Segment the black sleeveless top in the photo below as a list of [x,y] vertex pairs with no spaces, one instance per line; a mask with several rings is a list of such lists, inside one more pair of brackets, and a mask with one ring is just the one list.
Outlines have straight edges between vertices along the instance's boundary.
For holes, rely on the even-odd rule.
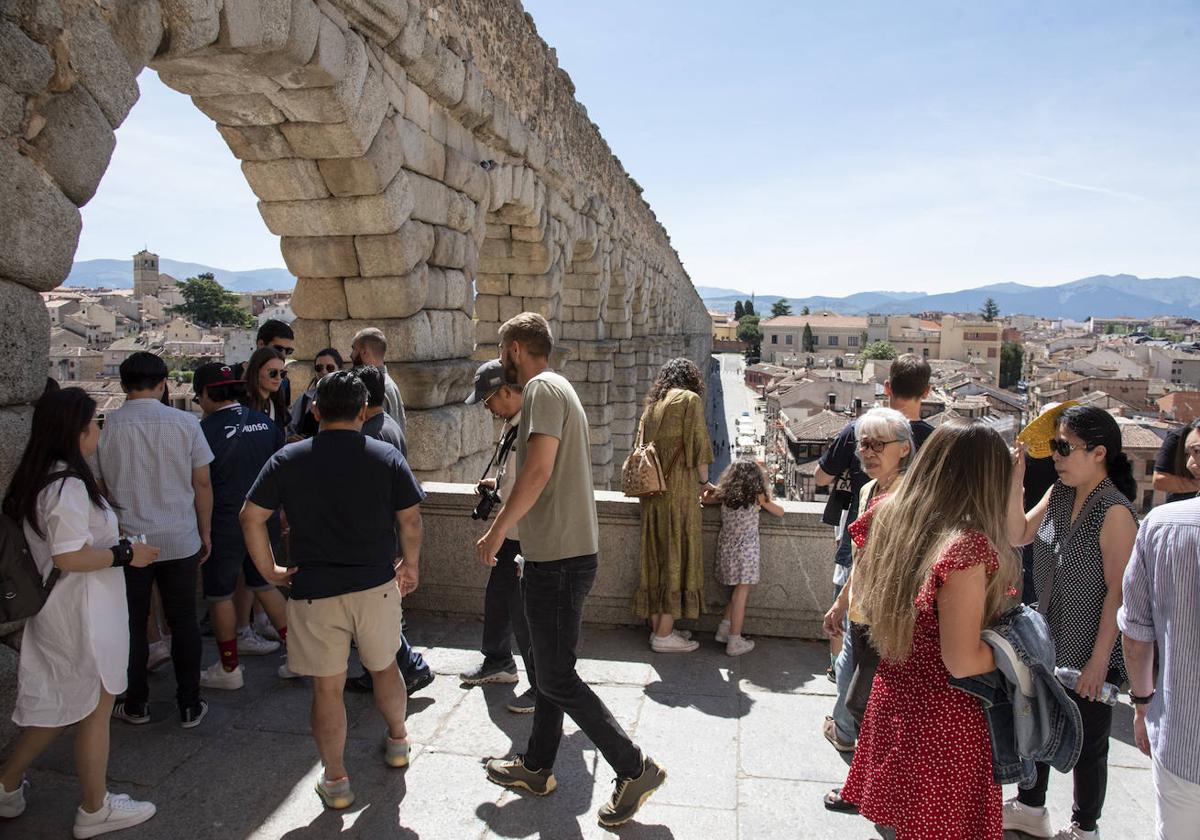
[[[1052,566],[1056,563],[1053,594],[1047,619],[1056,649],[1056,666],[1082,670],[1091,658],[1099,628],[1108,587],[1105,581],[1100,536],[1105,517],[1110,508],[1123,503],[1137,522],[1136,509],[1107,477],[1091,493],[1103,496],[1080,525],[1064,555],[1058,559],[1061,542],[1070,530],[1076,490],[1058,481],[1053,485],[1045,517],[1033,543],[1034,555],[1033,576],[1038,599],[1045,597]],[[1121,682],[1127,679],[1119,636],[1110,657],[1109,670],[1118,672]]]

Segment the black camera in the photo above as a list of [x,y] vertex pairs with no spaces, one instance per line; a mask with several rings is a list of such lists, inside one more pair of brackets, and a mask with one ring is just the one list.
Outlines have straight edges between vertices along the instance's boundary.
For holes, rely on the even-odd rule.
[[479,487],[478,491],[481,497],[472,513],[472,519],[476,520],[487,521],[490,517],[495,506],[500,503],[500,497],[498,492],[494,489],[486,487]]

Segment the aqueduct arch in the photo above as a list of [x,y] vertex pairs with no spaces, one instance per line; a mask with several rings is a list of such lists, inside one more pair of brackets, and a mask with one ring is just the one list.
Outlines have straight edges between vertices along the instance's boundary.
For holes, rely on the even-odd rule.
[[115,144],[114,132],[137,100],[136,76],[146,65],[213,119],[258,198],[262,216],[298,281],[293,302],[300,359],[327,345],[348,347],[351,334],[369,324],[383,328],[389,339],[389,363],[409,410],[410,461],[421,478],[473,482],[487,458],[493,431],[485,411],[463,405],[477,360],[493,356],[498,323],[524,309],[549,317],[562,350],[554,360],[576,384],[592,425],[592,452],[598,486],[606,486],[632,443],[639,399],[660,363],[674,354],[706,361],[711,344],[709,319],[662,227],[575,97],[573,84],[515,0],[9,0],[0,4],[0,171],[9,190],[0,202],[0,347],[15,364],[0,372],[0,482],[5,481],[29,427],[30,405],[44,385],[50,327],[37,291],[53,289],[67,277],[81,229],[79,207],[92,198]]

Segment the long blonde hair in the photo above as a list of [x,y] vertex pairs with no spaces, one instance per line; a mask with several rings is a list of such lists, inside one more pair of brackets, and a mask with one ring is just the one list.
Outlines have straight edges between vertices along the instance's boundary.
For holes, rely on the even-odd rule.
[[884,658],[898,663],[909,657],[917,614],[916,600],[943,548],[969,528],[984,533],[1000,557],[1000,570],[988,580],[984,613],[985,626],[999,613],[1020,570],[1014,553],[1008,546],[1006,521],[1012,466],[1009,451],[1000,435],[983,423],[956,419],[939,427],[926,441],[903,481],[875,512],[864,551],[856,558],[853,584],[854,600],[867,618],[873,643]]

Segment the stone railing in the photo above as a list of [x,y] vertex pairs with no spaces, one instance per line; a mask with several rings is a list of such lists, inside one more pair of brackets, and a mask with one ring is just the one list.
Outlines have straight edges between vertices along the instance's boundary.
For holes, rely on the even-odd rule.
[[[820,523],[821,505],[783,501],[785,516],[782,520],[762,513],[760,526],[762,566],[761,582],[751,590],[746,623],[747,634],[813,639],[821,637],[821,619],[832,598],[831,582],[833,547],[831,528]],[[488,571],[475,557],[474,542],[484,532],[484,525],[469,518],[476,498],[471,485],[426,483],[428,498],[422,506],[425,530],[420,586],[404,603],[409,608],[461,616],[481,616]],[[596,491],[601,539],[599,572],[585,609],[586,622],[609,625],[635,625],[640,623],[631,611],[631,600],[640,580],[640,503],[616,492]],[[721,515],[718,509],[705,509],[703,530],[706,565],[705,613],[697,625],[704,630],[714,630],[728,597],[727,589],[714,582],[712,572]]]

